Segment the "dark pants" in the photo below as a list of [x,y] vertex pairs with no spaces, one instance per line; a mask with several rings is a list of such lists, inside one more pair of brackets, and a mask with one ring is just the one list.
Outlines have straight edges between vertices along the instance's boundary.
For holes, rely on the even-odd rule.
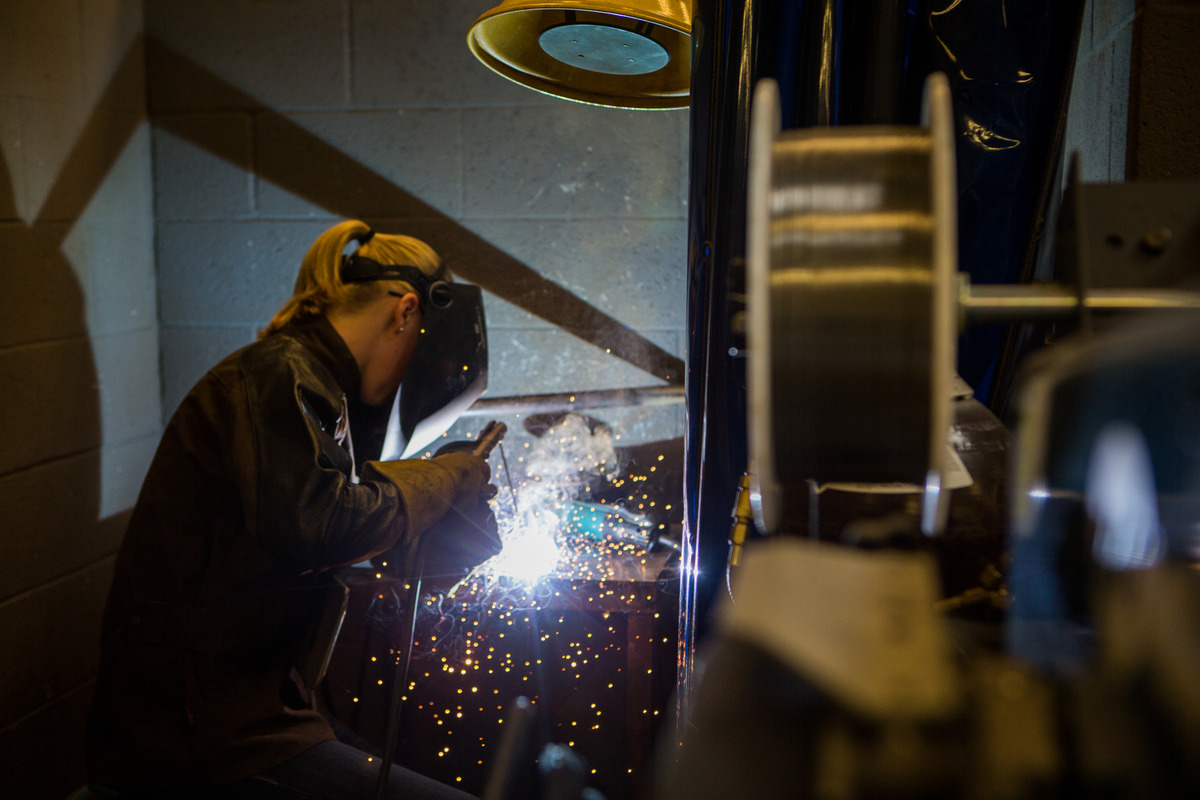
[[[229,784],[147,794],[128,793],[113,795],[101,793],[101,797],[113,796],[128,800],[371,800],[375,799],[380,766],[380,760],[339,741],[331,740],[319,744],[295,758],[252,777]],[[472,800],[471,795],[408,770],[393,765],[384,797],[388,800]]]

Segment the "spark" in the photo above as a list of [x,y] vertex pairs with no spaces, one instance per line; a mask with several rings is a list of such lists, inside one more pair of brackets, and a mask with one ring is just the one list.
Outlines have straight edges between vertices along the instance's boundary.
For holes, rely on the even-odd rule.
[[[443,762],[442,775],[472,790],[491,761],[484,744],[517,693],[559,709],[565,691],[581,702],[573,716],[556,717],[553,723],[572,747],[606,749],[613,734],[608,722],[600,726],[603,711],[622,721],[629,681],[648,681],[653,669],[629,669],[624,645],[638,637],[626,628],[630,615],[657,611],[657,603],[675,604],[672,593],[661,598],[646,589],[676,577],[663,578],[667,555],[652,548],[654,524],[636,509],[652,499],[642,492],[650,469],[624,475],[613,443],[619,438],[600,425],[594,432],[583,417],[569,415],[535,441],[525,443],[522,455],[492,469],[503,491],[491,503],[504,549],[449,589],[431,589],[419,602],[412,658],[425,679],[408,684],[418,711],[404,723],[424,731],[412,737],[410,758],[433,770],[432,762]],[[396,618],[406,602],[401,591],[382,580],[374,600],[378,619]],[[387,683],[371,674],[372,689],[385,692]],[[376,709],[387,704],[378,696],[365,698]],[[674,650],[663,640],[662,654],[673,658]],[[391,670],[383,658],[374,668]],[[603,501],[629,492],[627,499]],[[648,716],[659,709],[641,709]]]

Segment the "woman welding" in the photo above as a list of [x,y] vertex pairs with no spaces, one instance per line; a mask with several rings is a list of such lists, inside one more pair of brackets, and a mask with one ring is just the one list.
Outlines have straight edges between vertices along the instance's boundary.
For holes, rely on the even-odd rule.
[[[378,460],[385,447],[398,454],[392,402],[417,353],[437,351],[427,324],[436,311],[444,320],[459,311],[436,299],[451,286],[438,256],[428,245],[411,237],[373,233],[365,223],[347,220],[319,236],[303,259],[294,293],[254,343],[232,354],[211,369],[188,394],[164,430],[118,555],[102,630],[102,658],[87,736],[89,779],[93,793],[122,798],[372,798],[380,761],[336,740],[329,723],[304,701],[310,690],[297,667],[312,636],[331,568],[354,564],[420,538],[425,552],[444,550],[473,566],[499,551],[494,532],[457,524],[452,536],[438,537],[440,520],[478,515],[490,493],[488,464],[478,456],[459,452],[424,460]],[[397,767],[389,771],[388,798],[465,798],[462,792]]]

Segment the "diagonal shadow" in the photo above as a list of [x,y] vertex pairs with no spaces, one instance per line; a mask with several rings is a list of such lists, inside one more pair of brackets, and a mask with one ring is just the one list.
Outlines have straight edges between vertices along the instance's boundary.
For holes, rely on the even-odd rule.
[[142,113],[106,113],[105,109],[120,108],[130,93],[130,86],[143,80],[144,58],[144,40],[140,37],[132,42],[109,80],[103,93],[95,102],[92,113],[58,172],[57,176],[38,213],[36,225],[62,220],[74,221],[80,218],[145,118]]
[[[53,182],[30,224],[19,219],[14,183],[6,160],[0,154],[0,252],[4,252],[5,291],[0,294],[0,349],[9,348],[7,366],[28,358],[26,376],[36,378],[8,388],[9,415],[0,415],[0,477],[36,465],[53,465],[63,458],[89,455],[103,444],[97,371],[88,324],[86,289],[64,249],[89,205],[146,117],[140,110],[122,111],[131,96],[131,87],[144,85],[142,40],[135,40],[127,49],[56,172]],[[78,537],[81,529],[96,520],[99,507],[99,474],[78,472],[73,479],[77,500],[70,527],[71,537]],[[120,539],[85,536],[87,547],[72,539],[71,549],[75,556],[102,555]],[[48,404],[40,395],[47,391],[57,395],[60,401]],[[52,381],[53,386],[34,386],[39,381]],[[0,586],[7,583],[0,569]],[[32,506],[46,498],[33,498]],[[28,580],[32,571],[19,577]]]
[[[0,503],[4,522],[0,532],[0,602],[8,608],[2,646],[27,648],[19,658],[2,657],[4,678],[0,693],[0,747],[4,752],[4,797],[64,797],[86,781],[83,724],[99,661],[99,633],[112,562],[129,518],[127,510],[102,518],[104,493],[101,447],[105,444],[97,363],[87,317],[87,262],[69,259],[71,232],[90,235],[79,223],[146,117],[126,101],[144,90],[143,49],[136,41],[123,56],[62,161],[26,167],[16,178],[54,168],[53,182],[30,223],[20,217],[13,172],[0,152],[0,240],[5,286],[0,295],[0,378],[6,395],[0,415]],[[130,465],[121,455],[110,470]],[[41,123],[44,111],[36,108],[30,115]],[[23,133],[31,137],[36,124]]]
[[374,220],[402,218],[415,224],[411,231],[430,242],[452,265],[457,275],[670,384],[683,383],[684,362],[542,275],[415,196],[222,79],[155,40],[147,39],[147,67],[155,125],[235,165],[245,165],[244,147],[215,126],[198,124],[196,113],[162,113],[168,109],[195,112],[200,109],[254,113],[256,128],[270,133],[270,148],[257,148],[253,170],[259,177],[340,217]]
[[31,223],[19,222],[7,163],[0,172],[1,213],[10,223],[5,225],[0,247],[6,254],[6,291],[0,295],[0,321],[5,327],[0,344],[56,341],[88,335],[83,288],[61,248],[145,118],[140,112],[114,112],[130,94],[130,86],[143,84],[143,50],[140,38],[130,45],[58,169],[53,182]]

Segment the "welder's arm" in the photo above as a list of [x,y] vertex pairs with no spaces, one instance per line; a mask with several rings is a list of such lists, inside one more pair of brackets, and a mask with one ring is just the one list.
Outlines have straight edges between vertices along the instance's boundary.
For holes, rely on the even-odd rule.
[[[457,582],[476,566],[499,553],[503,547],[495,517],[488,501],[495,495],[495,487],[487,484],[479,494],[468,489],[449,507],[432,528],[420,536],[419,560],[417,550],[410,546],[411,539],[403,541],[372,561],[375,566],[395,574],[413,575],[419,570],[423,577],[437,581]],[[433,461],[437,462],[452,456],[455,463],[472,464],[472,459],[486,464],[486,457],[500,442],[507,430],[506,425],[492,420],[485,427],[476,441],[453,442],[440,448]],[[406,462],[391,462],[401,467]]]
[[488,478],[486,462],[472,456],[412,463],[404,467],[386,468],[371,464],[358,484],[352,481],[353,463],[350,453],[339,443],[338,428],[346,424],[342,394],[306,364],[285,351],[260,362],[245,363],[249,429],[242,438],[253,440],[249,459],[239,471],[248,525],[262,548],[306,570],[355,563],[379,554],[401,540],[414,536],[448,510],[462,496],[478,497]]

